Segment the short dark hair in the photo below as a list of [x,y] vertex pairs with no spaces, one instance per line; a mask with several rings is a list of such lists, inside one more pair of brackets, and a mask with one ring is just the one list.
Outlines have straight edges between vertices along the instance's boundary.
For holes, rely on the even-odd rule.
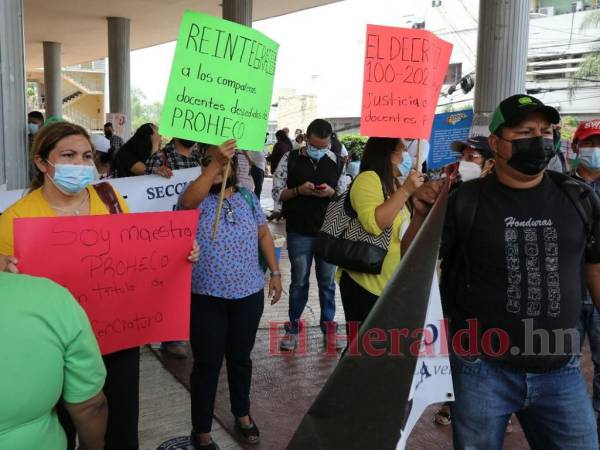
[[113,125],[112,122],[108,122],[104,124],[104,128],[109,127],[111,127],[112,129]]
[[323,119],[314,119],[309,125],[307,129],[307,137],[314,135],[315,137],[323,139],[331,136],[333,132],[331,124],[327,121]]
[[32,111],[28,113],[28,118],[37,119],[44,123],[45,119],[44,120],[44,115],[39,111]]
[[493,133],[495,135],[500,138],[504,137],[503,136],[503,131],[506,126],[507,125],[503,124],[499,126],[498,127]]

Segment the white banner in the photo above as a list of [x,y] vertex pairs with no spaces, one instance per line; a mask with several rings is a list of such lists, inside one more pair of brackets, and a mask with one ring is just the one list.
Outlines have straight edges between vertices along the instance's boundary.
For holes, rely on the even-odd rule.
[[[102,180],[110,183],[126,200],[131,212],[147,212],[170,211],[175,209],[180,194],[184,191],[186,186],[200,175],[202,169],[198,168],[175,170],[171,178],[164,178],[157,175],[138,176],[132,177]],[[0,193],[0,213],[27,194],[26,190],[13,190]]]
[[421,345],[421,353],[418,358],[409,396],[410,411],[404,428],[401,432],[400,440],[395,450],[404,450],[412,430],[426,408],[431,404],[454,400],[453,386],[449,359],[448,354],[447,332],[444,322],[437,273],[434,271],[428,307],[424,329],[425,331]]

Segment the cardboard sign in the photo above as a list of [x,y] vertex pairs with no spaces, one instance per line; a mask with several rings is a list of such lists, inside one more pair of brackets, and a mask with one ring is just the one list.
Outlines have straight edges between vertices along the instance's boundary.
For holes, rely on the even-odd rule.
[[457,161],[459,155],[450,148],[453,141],[464,140],[468,138],[473,119],[473,110],[466,110],[457,112],[445,113],[435,115],[433,127],[430,142],[430,151],[427,162],[427,166],[428,170],[433,170]]
[[67,288],[87,312],[102,353],[106,354],[152,342],[175,340],[187,340],[189,335],[190,293],[192,263],[187,260],[196,232],[199,210],[155,213],[15,219],[15,254],[20,259],[19,268],[22,273],[49,278]]
[[262,151],[268,123],[278,48],[278,44],[254,29],[208,15],[187,11],[182,19],[160,122],[160,134],[218,145],[229,139],[236,139],[239,149]]
[[452,48],[452,44],[445,42],[426,30],[401,28],[373,25],[368,25],[367,30],[361,123],[360,132],[365,136],[419,138],[425,139],[429,138],[439,94],[445,77]]
[[127,116],[122,113],[106,113],[106,122],[109,122],[113,124],[113,130],[116,135],[126,139],[128,137],[124,135],[127,122]]

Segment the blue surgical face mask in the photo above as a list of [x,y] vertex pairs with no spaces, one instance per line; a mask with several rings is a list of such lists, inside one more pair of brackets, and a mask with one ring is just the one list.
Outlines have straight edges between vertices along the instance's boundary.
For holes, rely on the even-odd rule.
[[600,170],[600,147],[583,147],[579,149],[579,160],[586,168],[594,170]]
[[321,149],[317,149],[309,144],[307,146],[307,152],[310,158],[319,161],[322,157],[326,155],[328,148]]
[[37,133],[39,130],[39,125],[34,123],[28,123],[28,132],[33,135]]
[[54,164],[47,162],[55,168],[55,173],[53,177],[48,176],[52,182],[60,191],[66,195],[76,195],[84,189],[90,184],[99,178],[95,165],[87,165],[65,164]]
[[405,151],[404,153],[403,151],[403,158],[402,162],[397,165],[398,170],[399,170],[402,177],[406,177],[409,174],[412,167],[412,158],[409,153]]

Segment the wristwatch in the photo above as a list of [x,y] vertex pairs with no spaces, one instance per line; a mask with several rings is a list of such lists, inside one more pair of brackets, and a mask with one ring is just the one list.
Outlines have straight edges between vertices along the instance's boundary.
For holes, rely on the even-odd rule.
[[270,276],[271,278],[274,277],[281,277],[281,273],[279,272],[270,272]]

